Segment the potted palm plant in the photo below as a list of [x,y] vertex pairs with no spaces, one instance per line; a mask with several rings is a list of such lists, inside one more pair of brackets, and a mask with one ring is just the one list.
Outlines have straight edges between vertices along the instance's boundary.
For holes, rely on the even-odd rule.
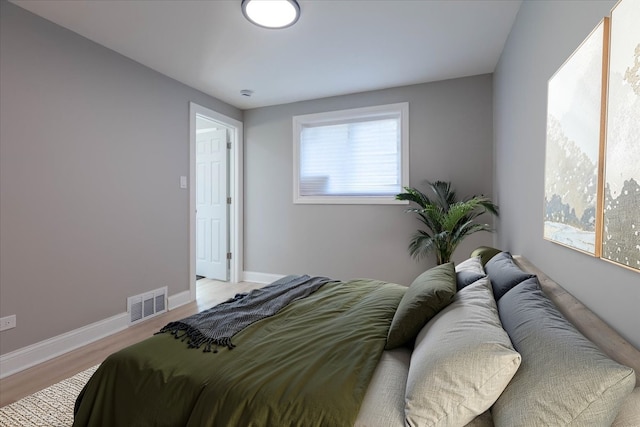
[[413,187],[404,187],[405,192],[396,195],[396,199],[408,201],[418,206],[408,208],[405,212],[416,213],[420,221],[425,224],[428,230],[418,230],[413,236],[409,245],[409,251],[412,257],[419,259],[433,252],[436,252],[437,264],[443,264],[449,262],[457,246],[469,235],[479,231],[493,231],[488,224],[477,222],[476,218],[486,212],[498,216],[498,206],[485,196],[472,196],[459,201],[455,192],[452,188],[450,182],[438,181],[432,182],[426,181],[433,193],[430,197]]

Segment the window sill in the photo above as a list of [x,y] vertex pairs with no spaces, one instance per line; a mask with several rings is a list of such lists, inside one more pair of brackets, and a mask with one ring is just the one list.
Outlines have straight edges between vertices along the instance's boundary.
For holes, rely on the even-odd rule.
[[363,204],[376,205],[407,205],[409,201],[397,200],[393,197],[359,197],[337,196],[332,197],[330,196],[306,196],[304,197],[294,197],[293,204],[332,204],[336,205],[340,204],[357,205]]

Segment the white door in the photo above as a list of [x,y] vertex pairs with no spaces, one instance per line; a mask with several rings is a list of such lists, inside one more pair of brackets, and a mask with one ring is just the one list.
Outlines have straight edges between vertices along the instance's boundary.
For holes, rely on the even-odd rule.
[[227,168],[227,129],[207,129],[203,126],[196,134],[196,259],[196,275],[224,281],[228,280],[228,267],[227,256],[228,249]]

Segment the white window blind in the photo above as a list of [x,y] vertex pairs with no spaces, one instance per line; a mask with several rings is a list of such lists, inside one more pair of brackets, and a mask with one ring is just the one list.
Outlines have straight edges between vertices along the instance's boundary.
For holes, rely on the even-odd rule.
[[297,203],[395,203],[395,195],[401,192],[406,183],[407,172],[406,125],[407,103],[294,117],[294,151],[296,152],[294,170],[295,191],[294,198]]

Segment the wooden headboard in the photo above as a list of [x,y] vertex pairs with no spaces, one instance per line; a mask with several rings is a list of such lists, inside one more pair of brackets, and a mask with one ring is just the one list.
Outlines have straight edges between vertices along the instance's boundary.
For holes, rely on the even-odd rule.
[[610,357],[618,362],[635,370],[636,374],[636,387],[640,387],[640,351],[622,337],[594,313],[525,258],[515,254],[513,257],[517,264],[524,270],[537,275],[542,289],[557,306],[562,313],[580,332],[594,343]]

